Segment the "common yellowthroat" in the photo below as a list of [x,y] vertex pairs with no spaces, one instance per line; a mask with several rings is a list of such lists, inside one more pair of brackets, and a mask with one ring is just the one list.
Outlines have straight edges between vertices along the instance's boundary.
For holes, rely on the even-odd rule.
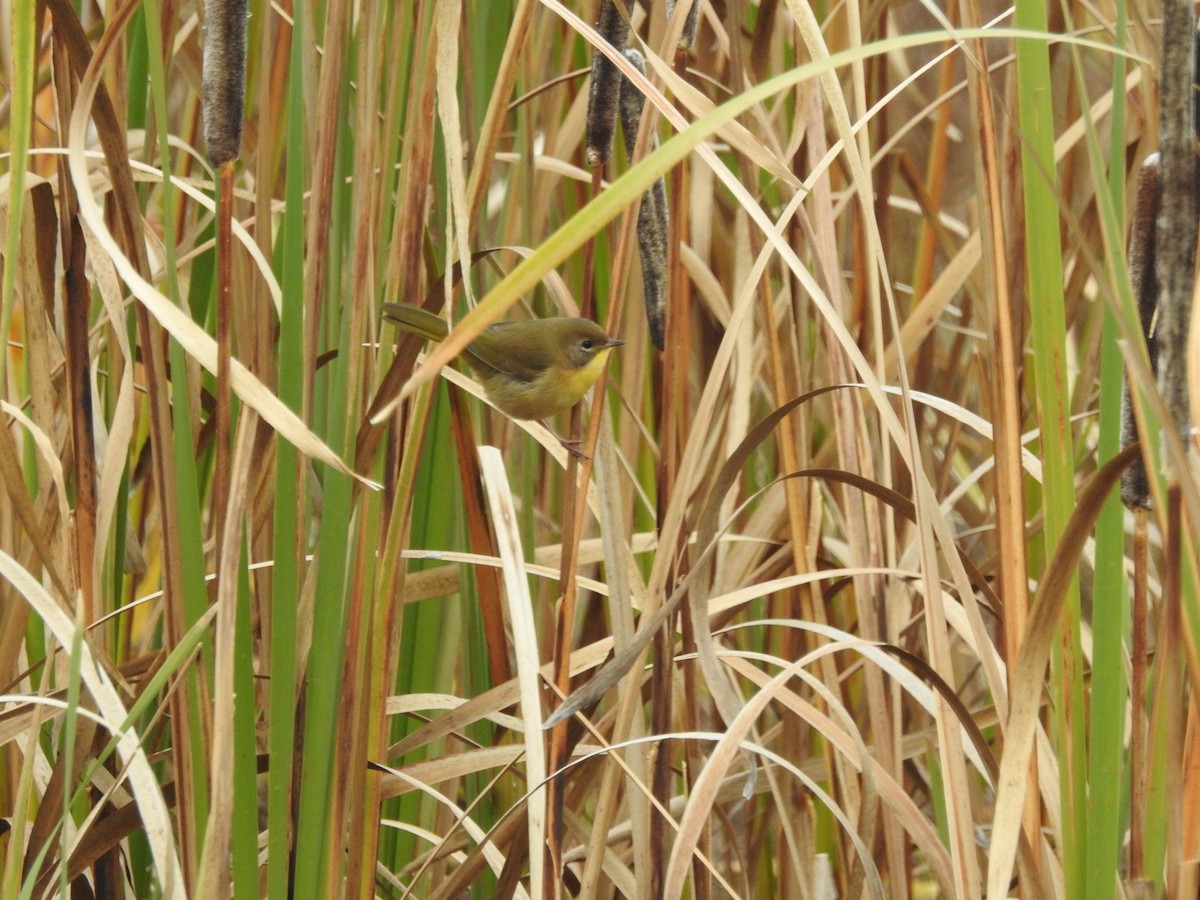
[[[599,378],[611,350],[624,342],[611,337],[596,323],[583,318],[555,317],[495,323],[487,328],[467,346],[464,358],[496,407],[513,418],[525,420],[543,419],[573,407]],[[448,335],[448,326],[443,319],[419,307],[389,303],[383,305],[383,316],[404,330],[429,340],[440,341]]]

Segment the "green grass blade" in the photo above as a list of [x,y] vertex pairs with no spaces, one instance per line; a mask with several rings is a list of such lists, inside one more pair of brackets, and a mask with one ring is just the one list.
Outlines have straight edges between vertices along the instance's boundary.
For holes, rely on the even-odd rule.
[[[1055,176],[1053,88],[1046,41],[1020,38],[1017,42],[1017,70],[1025,209],[1025,244],[1038,421],[1042,431],[1044,542],[1046,558],[1051,558],[1075,504],[1074,455],[1067,386],[1064,284],[1057,183]],[[1062,858],[1067,896],[1082,896],[1086,870],[1086,783],[1082,654],[1079,635],[1080,608],[1077,584],[1068,591],[1062,624],[1064,636],[1052,658],[1051,694],[1054,698],[1055,747],[1059,765],[1063,826]],[[1019,0],[1014,23],[1023,30],[1043,31],[1048,27],[1044,0]]]

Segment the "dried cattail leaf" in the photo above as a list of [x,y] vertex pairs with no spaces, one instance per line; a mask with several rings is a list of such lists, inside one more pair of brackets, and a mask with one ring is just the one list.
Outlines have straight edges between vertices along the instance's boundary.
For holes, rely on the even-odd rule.
[[[669,221],[664,179],[660,177],[642,197],[638,213],[637,234],[643,278],[644,300],[651,339],[655,347],[662,351],[665,345],[665,323]],[[620,94],[620,113],[625,146],[628,156],[633,156],[644,99],[642,93],[627,79],[622,79]],[[645,62],[641,52],[630,47],[623,53],[634,67],[645,74]],[[657,137],[651,132],[649,150],[657,147]]]
[[248,10],[246,0],[207,0],[205,8],[205,38],[203,68],[203,115],[205,140],[209,162],[217,168],[239,156],[243,122]]
[[[594,50],[585,133],[585,164],[593,168],[604,165],[611,157],[613,136],[615,131],[621,83],[620,73],[611,60],[598,50]],[[611,0],[602,0],[596,31],[617,50],[623,50],[629,37],[629,23]]]

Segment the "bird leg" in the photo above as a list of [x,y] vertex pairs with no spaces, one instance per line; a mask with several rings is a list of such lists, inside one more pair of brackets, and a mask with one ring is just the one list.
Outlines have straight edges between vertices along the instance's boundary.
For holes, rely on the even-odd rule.
[[564,449],[570,454],[578,459],[583,460],[590,459],[590,457],[579,449],[580,446],[583,442],[579,439],[568,439],[561,436],[550,426],[547,420],[541,420],[541,424],[556,437]]

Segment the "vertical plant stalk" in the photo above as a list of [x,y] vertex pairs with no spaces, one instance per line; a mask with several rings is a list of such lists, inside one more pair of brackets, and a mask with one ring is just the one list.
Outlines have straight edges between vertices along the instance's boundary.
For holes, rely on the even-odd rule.
[[303,357],[297,362],[303,373],[304,396],[302,414],[306,422],[311,420],[319,335],[327,320],[324,301],[337,296],[338,287],[325,284],[330,263],[331,221],[338,135],[343,116],[343,92],[347,90],[345,68],[351,13],[348,0],[334,0],[324,7],[323,50],[319,70],[316,74],[316,103],[312,125],[310,183],[306,207],[304,325]]
[[[569,533],[565,532],[561,560],[560,592],[565,602],[557,619],[555,649],[556,687],[564,697],[569,687],[569,638],[574,632],[575,610],[568,615],[566,599],[577,593],[578,549],[586,509],[579,495],[587,490],[593,469],[586,460],[577,473],[569,466],[564,494],[563,521],[571,524]],[[593,461],[597,487],[604,497],[607,485],[616,483],[618,467],[612,447],[612,428],[606,417],[606,394],[609,374],[607,367],[594,387],[587,431],[583,441],[584,456]],[[615,335],[623,318],[624,301],[635,222],[630,208],[622,214],[618,236],[611,252],[609,276],[610,297],[605,318],[605,331]],[[595,820],[591,823],[595,833],[606,833],[619,807],[612,802],[620,777],[620,766],[607,769],[598,792]],[[551,734],[551,772],[565,767],[582,732],[574,728],[562,730],[556,725]],[[581,314],[590,318],[595,316],[595,241],[587,241],[582,249],[583,263],[584,302]],[[622,616],[629,616],[628,607],[616,611],[623,585],[613,586],[614,570],[609,568],[609,609],[618,648],[632,631],[632,620],[622,623]],[[581,880],[585,894],[599,883],[603,857],[592,853],[586,860]],[[623,703],[614,735],[628,736],[633,716],[633,703]],[[608,523],[620,520],[614,494],[607,497]],[[593,169],[592,196],[600,194],[602,169]],[[602,514],[601,527],[607,538],[613,537]],[[573,411],[571,419],[572,433],[576,433],[577,413]],[[602,428],[608,436],[603,446],[598,441]],[[632,824],[636,842],[641,819]],[[622,102],[626,81],[622,79]]]
[[[277,441],[274,532],[274,551],[277,569],[273,576],[271,651],[272,669],[269,734],[271,765],[269,776],[269,884],[292,894],[298,885],[315,886],[320,882],[325,833],[322,820],[304,813],[307,808],[319,808],[324,816],[328,809],[328,782],[319,762],[327,762],[330,752],[321,728],[309,727],[311,711],[319,705],[314,685],[306,683],[305,672],[312,650],[311,630],[334,616],[321,616],[316,609],[302,618],[296,600],[305,593],[313,570],[303,564],[307,547],[306,468],[293,447]],[[285,204],[279,227],[283,295],[291,300],[282,307],[275,360],[280,400],[295,409],[303,409],[305,391],[302,379],[295,374],[303,353],[304,308],[295,298],[306,296],[304,201],[310,160],[306,138],[308,119],[306,112],[308,74],[304,60],[309,3],[295,0],[291,20],[281,20],[280,50],[287,46],[288,69],[285,90],[286,130],[283,141],[288,169],[282,187]]]
[[[230,470],[228,474],[228,505],[219,512],[226,520],[218,532],[222,539],[217,548],[217,619],[215,624],[213,731],[210,747],[211,783],[211,802],[196,890],[196,896],[217,897],[224,895],[230,882],[233,819],[236,807],[234,769],[235,738],[234,723],[236,697],[234,676],[237,617],[238,569],[241,558],[242,539],[239,524],[243,520],[251,475],[256,462],[253,443],[258,417],[251,411],[241,418],[237,448],[230,448]],[[241,698],[242,702],[254,702],[252,696]],[[228,164],[222,167],[223,172],[231,168]]]
[[[554,684],[560,697],[564,697],[570,692],[570,669],[571,637],[574,633],[577,607],[578,544],[587,507],[585,498],[592,467],[591,458],[581,461],[572,455],[569,459],[565,476],[568,486],[564,493],[563,513],[564,519],[559,606],[555,621],[553,652]],[[564,770],[569,760],[568,721],[558,723],[549,730],[547,770],[552,776],[546,786],[546,821],[547,848],[544,878],[553,898],[561,897],[562,867],[562,841],[565,833],[564,806],[566,787]],[[577,413],[572,413],[572,421],[577,420]]]
[[[565,697],[570,691],[570,641],[575,629],[577,599],[578,543],[586,504],[580,496],[581,485],[586,486],[591,469],[590,458],[581,475],[579,460],[571,454],[566,465],[562,507],[563,537],[559,584],[559,605],[555,620],[554,641],[552,651],[553,682],[559,697]],[[562,842],[564,831],[565,776],[559,774],[569,760],[567,721],[552,726],[547,737],[547,771],[554,774],[545,788],[545,809],[547,846],[543,861],[543,879],[557,898],[561,894]],[[595,240],[588,240],[582,248],[583,266],[583,298],[580,315],[590,318],[595,316]],[[578,435],[581,422],[581,405],[577,404],[569,413],[568,435]],[[593,197],[601,192],[602,168],[598,165],[592,171],[591,188]],[[590,455],[594,450],[594,432],[582,452]],[[591,128],[593,108],[589,102],[588,128]],[[596,388],[597,393],[603,390],[603,376]]]
[[[691,342],[691,297],[680,254],[689,233],[688,204],[691,183],[687,163],[671,168],[668,205],[675,205],[668,214],[666,322],[660,386],[661,392],[656,411],[661,454],[657,471],[658,530],[661,536],[664,514],[676,490],[682,456],[688,440],[687,423],[691,421],[689,395],[690,361],[693,357]],[[674,639],[677,614],[672,614],[655,640],[652,689],[653,707],[651,726],[653,733],[669,732],[673,726],[673,704]],[[657,896],[663,885],[670,835],[667,822],[661,815],[650,816],[651,860],[650,886]],[[671,797],[672,762],[667,741],[656,748],[652,781],[652,800],[668,809]],[[659,549],[670,553],[675,564],[669,567],[664,595],[671,594],[697,563],[689,557],[685,533],[679,532],[677,546]],[[695,688],[695,669],[690,665],[685,668],[684,722],[700,722],[700,693]],[[693,634],[685,627],[681,647],[685,653],[694,646]],[[673,63],[678,75],[686,71],[686,57],[678,54]],[[690,743],[684,752],[695,748]]]
[[1150,719],[1151,757],[1159,771],[1151,773],[1150,783],[1162,786],[1166,820],[1164,832],[1165,859],[1158,860],[1164,865],[1165,877],[1158,885],[1162,896],[1179,898],[1179,883],[1183,849],[1181,845],[1181,812],[1179,803],[1166,801],[1165,794],[1180,787],[1184,730],[1183,653],[1184,626],[1181,608],[1181,497],[1178,483],[1171,481],[1167,485],[1162,557],[1163,574],[1160,629],[1155,654],[1156,677],[1154,703]]
[[[11,79],[8,85],[9,114],[12,125],[6,132],[10,157],[8,161],[7,210],[9,226],[4,235],[4,259],[7,263],[0,274],[0,335],[8,336],[18,269],[16,263],[20,241],[25,195],[24,184],[33,123],[33,101],[37,78],[36,68],[38,55],[36,50],[37,4],[23,4],[13,10],[8,23],[12,69],[4,74]],[[8,397],[8,350],[6,346],[0,352],[0,396]]]
[[76,613],[79,623],[93,623],[97,618],[95,568],[96,485],[94,429],[88,338],[88,318],[91,298],[85,271],[85,242],[78,220],[73,215],[62,221],[64,260],[64,304],[65,362],[75,475],[74,544],[75,567],[74,580],[83,603]]
[[[58,239],[63,259],[63,325],[67,395],[74,460],[76,500],[73,527],[74,578],[71,587],[63,586],[63,601],[68,603],[77,588],[82,588],[82,608],[75,611],[81,622],[92,623],[97,617],[93,567],[96,487],[94,462],[95,455],[88,341],[88,318],[91,298],[84,269],[86,261],[84,237],[77,221],[78,201],[65,171],[60,169],[61,210]],[[71,73],[64,63],[68,51],[55,41],[55,81],[60,130],[65,131],[75,92]],[[20,214],[24,198],[10,209],[9,229],[15,238],[22,231],[22,221],[11,217]],[[4,278],[17,271],[16,259],[10,255]],[[5,456],[9,450],[9,436],[4,435]],[[22,483],[19,477],[13,484],[14,489]],[[25,512],[25,503],[20,503],[19,510]],[[7,350],[0,355],[7,359]]]
[[[554,683],[561,697],[570,692],[570,639],[574,631],[577,604],[578,548],[586,507],[583,496],[591,477],[592,464],[603,414],[607,376],[605,372],[594,387],[592,410],[584,446],[586,457],[581,467],[574,457],[568,461],[563,509],[564,535],[560,582],[561,607],[556,617],[554,651]],[[609,59],[594,49],[585,135],[585,162],[593,168],[592,193],[597,196],[601,190],[602,167],[610,157],[618,114],[622,117],[626,147],[632,147],[641,110],[641,94],[631,127],[626,116],[626,93],[636,93]],[[557,894],[561,886],[561,842],[564,831],[565,781],[558,775],[547,784],[548,852],[546,859],[546,881]],[[626,265],[629,221],[626,217],[612,263],[613,296],[608,308],[607,325],[611,332],[620,318]],[[623,49],[630,32],[624,9],[618,10],[612,0],[602,0],[597,31],[617,49]],[[550,730],[548,770],[556,773],[566,766],[574,739],[568,730],[569,721],[561,721]],[[584,296],[581,313],[585,317],[595,316],[595,243],[591,239],[583,246]],[[571,434],[578,433],[581,406],[571,410]],[[635,53],[634,65],[642,59],[639,53],[626,50],[625,54]]]
[[[400,549],[407,544],[409,504],[388,502],[381,493],[357,491],[357,514],[363,524],[353,550],[352,589],[368,596],[363,613],[369,638],[360,644],[361,672],[353,699],[361,712],[358,734],[362,743],[355,751],[350,789],[357,798],[362,814],[352,818],[347,833],[348,852],[344,872],[346,896],[370,896],[380,858],[381,799],[379,778],[368,774],[370,761],[385,756],[391,719],[386,713],[386,699],[396,683],[400,629],[403,612],[395,586],[403,582],[404,570],[398,563]],[[388,168],[393,149],[392,130],[379,112],[383,99],[381,85],[386,82],[382,61],[391,53],[405,54],[392,42],[407,35],[397,27],[394,35],[388,25],[400,26],[390,4],[370,5],[357,24],[361,37],[356,58],[357,102],[347,117],[355,136],[349,219],[352,245],[357,248],[349,267],[349,289],[342,311],[339,353],[345,364],[344,417],[332,423],[332,431],[342,431],[345,451],[363,469],[371,465],[359,459],[355,431],[365,397],[364,384],[372,380],[373,370],[386,351],[376,353],[357,351],[362,336],[372,334],[377,286],[376,258],[382,251],[376,236],[388,187],[384,181],[364,175]],[[385,544],[392,524],[399,530],[394,548]]]
[[234,163],[240,152],[244,99],[247,6],[244,0],[208,0],[205,7],[203,98],[204,131],[209,160],[218,171],[219,181],[217,204],[217,353],[216,462],[213,481],[212,518],[218,553],[223,549],[222,531],[226,517],[231,472],[232,408],[231,369],[232,349],[232,236]]
[[[218,576],[212,588],[220,611],[216,628],[212,752],[210,762],[211,803],[197,885],[202,895],[216,896],[229,883],[232,811],[234,807],[232,771],[234,730],[233,659],[236,618],[237,572],[240,544],[237,511],[243,507],[231,495],[234,464],[233,454],[232,327],[233,277],[232,238],[235,162],[240,152],[244,105],[247,13],[246,0],[206,0],[205,20],[203,120],[208,157],[219,173],[217,212],[217,379],[215,457],[210,508]],[[244,440],[252,444],[252,427]]]
[[[1067,344],[1063,254],[1060,235],[1060,186],[1055,167],[1052,106],[1046,99],[1051,79],[1048,47],[1043,40],[1020,39],[1016,41],[1017,76],[1024,211],[1023,243],[1031,326],[1032,368],[1044,471],[1041,506],[1044,518],[1043,545],[1047,559],[1054,553],[1075,503],[1074,440],[1067,397]],[[1052,740],[1059,767],[1062,822],[1082,822],[1084,827],[1063,827],[1060,831],[1064,886],[1069,897],[1086,894],[1088,816],[1083,654],[1081,645],[1079,585],[1077,579],[1069,589],[1065,616],[1059,624],[1061,639],[1051,657],[1051,712]],[[1046,0],[1017,0],[1015,22],[1018,28],[1045,32],[1048,19]]]
[[215,546],[221,548],[227,508],[230,501],[230,491],[233,414],[232,378],[233,336],[232,284],[233,280],[232,237],[234,164],[227,162],[219,168],[219,192],[217,208],[217,320],[216,336],[218,349],[217,376],[215,459],[211,504]]
[[[314,25],[318,10],[325,15],[320,31],[323,50],[316,86],[315,126],[309,202],[306,206],[304,356],[304,415],[308,422],[319,408],[318,393],[335,409],[352,410],[357,387],[348,390],[346,380],[361,364],[361,353],[347,339],[343,326],[352,320],[363,322],[362,310],[350,311],[340,299],[343,285],[336,261],[341,230],[330,226],[338,218],[336,182],[345,167],[339,149],[339,134],[345,127],[347,96],[354,73],[348,64],[353,8],[346,0],[312,5]],[[367,762],[366,724],[373,712],[362,708],[369,698],[365,668],[370,650],[371,598],[364,588],[362,554],[369,552],[359,538],[361,524],[356,523],[352,530],[336,536],[319,555],[319,578],[342,579],[350,586],[341,618],[344,653],[341,663],[345,677],[335,694],[329,722],[337,731],[331,758],[334,771],[330,786],[330,814],[326,836],[329,867],[325,874],[325,890],[330,896],[348,875],[358,874],[347,863],[346,846],[362,847],[364,819],[378,819],[379,809],[366,803],[369,796],[363,788]],[[352,497],[358,492],[343,483],[326,493],[325,526],[333,524],[332,507],[348,519],[359,513]],[[325,388],[319,392],[316,378],[322,335],[340,347]],[[327,435],[341,449],[347,449],[354,431],[345,417],[330,416]]]

